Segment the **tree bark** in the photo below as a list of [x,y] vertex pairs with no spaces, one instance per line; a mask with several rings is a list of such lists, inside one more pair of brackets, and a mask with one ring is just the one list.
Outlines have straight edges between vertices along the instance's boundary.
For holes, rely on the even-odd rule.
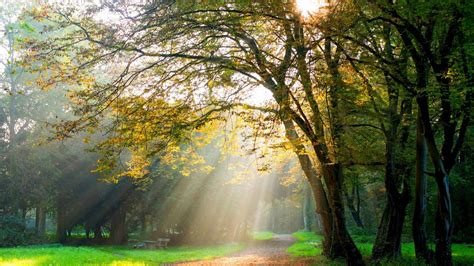
[[112,214],[111,221],[110,242],[111,244],[116,245],[121,245],[126,243],[127,241],[128,233],[127,235],[126,220],[126,211],[124,207],[125,206],[119,206],[116,211]]
[[322,166],[324,179],[328,189],[329,203],[332,211],[333,227],[333,237],[340,246],[335,248],[340,248],[346,259],[346,263],[349,265],[365,265],[361,254],[347,230],[345,222],[344,205],[342,195],[342,166],[337,163],[332,164],[326,164]]
[[94,227],[94,238],[93,238],[96,242],[97,243],[101,242],[103,238],[102,231],[102,226],[99,224],[95,224]]
[[36,210],[35,224],[36,234],[39,236],[43,236],[45,235],[46,223],[46,212],[44,208],[42,207],[37,207]]
[[[468,92],[461,112],[464,116],[460,130],[456,141],[454,141],[456,133],[456,122],[451,121],[451,117],[455,114],[451,105],[451,96],[454,92],[449,90],[452,83],[451,77],[448,73],[452,62],[451,57],[454,45],[453,41],[459,37],[463,48],[462,30],[460,30],[461,12],[456,10],[448,23],[448,29],[445,36],[441,37],[441,43],[437,44],[439,51],[431,49],[434,38],[432,30],[415,36],[409,34],[417,27],[407,21],[402,24],[395,24],[405,45],[409,51],[416,67],[418,90],[417,99],[427,150],[435,170],[434,175],[438,189],[438,200],[435,220],[436,236],[436,251],[435,255],[436,263],[440,265],[452,265],[451,242],[453,227],[452,220],[451,199],[449,189],[449,172],[454,164],[459,150],[464,142],[465,131],[469,122],[469,116],[471,100],[471,94]],[[440,92],[437,98],[441,104],[441,114],[438,120],[443,130],[443,142],[440,153],[436,141],[431,119],[429,97],[426,84],[429,76],[427,62],[431,65],[434,76],[439,86]],[[415,47],[420,43],[424,49],[419,52]]]
[[294,148],[303,171],[310,185],[316,204],[316,213],[318,213],[321,218],[322,230],[324,238],[323,243],[323,253],[331,257],[339,257],[343,255],[341,252],[338,252],[339,248],[333,247],[336,241],[333,241],[333,237],[332,228],[333,224],[332,220],[331,211],[325,191],[321,180],[317,173],[309,156],[305,151],[305,147],[300,142],[298,134],[292,121],[288,119],[282,119],[286,132],[286,136],[290,141]]
[[398,195],[387,195],[388,198],[386,204],[380,224],[377,233],[377,235],[372,253],[372,259],[376,260],[376,261],[382,258],[395,258],[401,256],[401,238],[406,211],[406,207],[408,203],[407,196],[402,196],[409,194],[408,193],[401,193]]
[[449,190],[449,176],[445,173],[441,172],[437,172],[435,176],[438,188],[438,194],[437,209],[435,219],[435,229],[436,243],[435,256],[437,265],[452,265],[452,260],[451,243],[453,227],[452,220],[452,215],[451,198]]
[[354,221],[359,228],[364,228],[364,224],[360,216],[360,209],[358,208],[354,205],[354,201],[355,187],[353,188],[353,192],[354,192],[352,196],[348,194],[347,187],[345,186],[343,186],[343,192],[346,200],[346,204],[349,210]]
[[[406,206],[408,205],[410,198],[410,194],[409,187],[405,179],[405,175],[395,164],[394,144],[396,145],[394,140],[387,140],[386,155],[385,184],[387,199],[383,214],[378,228],[377,235],[372,252],[372,259],[379,260],[382,258],[395,258],[401,256],[401,238],[406,211]],[[403,188],[402,192],[399,192],[400,184]]]
[[305,184],[304,189],[303,208],[303,220],[304,230],[307,231],[311,231],[312,223],[312,218],[310,217],[311,209],[311,191],[308,186],[308,185]]
[[20,211],[21,209],[21,218],[24,226],[26,226],[26,218],[27,212],[28,210],[26,206],[26,202],[24,202],[24,200],[19,201],[21,202],[20,207],[21,205]]
[[90,239],[91,227],[89,223],[90,222],[86,222],[85,224],[85,228],[86,238],[89,239]]
[[57,225],[56,236],[59,243],[65,243],[67,238],[66,229],[67,231],[66,216],[66,210],[61,196],[58,196],[57,205]]
[[[400,91],[402,90],[389,75],[385,74],[386,88],[388,97],[387,122],[380,122],[385,136],[385,177],[384,182],[387,196],[383,214],[378,229],[376,238],[372,252],[372,259],[377,261],[383,258],[393,259],[401,256],[401,238],[406,212],[406,208],[410,200],[410,191],[407,179],[411,171],[404,157],[405,150],[409,135],[408,118],[412,111],[412,97],[406,96],[400,102]],[[403,76],[407,76],[408,51],[403,49],[399,58],[395,57],[391,40],[391,27],[385,26],[383,31],[385,41],[384,52],[387,58],[394,61],[399,60],[398,70]],[[378,115],[383,116],[383,113],[378,112]]]
[[423,125],[420,116],[418,116],[417,121],[416,146],[416,166],[415,201],[412,225],[412,231],[414,242],[416,257],[420,259],[424,259],[427,264],[431,262],[434,253],[428,248],[425,224],[425,219],[427,208],[427,181],[425,172],[426,172],[426,163],[427,158],[426,143],[423,133]]
[[[342,168],[337,159],[337,155],[340,135],[343,129],[342,125],[332,111],[337,112],[337,97],[331,97],[331,119],[333,119],[330,130],[333,142],[328,144],[325,132],[324,120],[314,93],[310,72],[306,60],[306,55],[309,50],[305,45],[304,31],[300,21],[295,21],[292,25],[285,25],[285,31],[289,41],[285,51],[285,61],[280,65],[277,77],[272,77],[266,69],[259,71],[266,87],[272,91],[274,98],[280,107],[280,113],[282,121],[291,120],[297,124],[311,143],[313,149],[321,165],[321,170],[327,189],[327,199],[331,213],[332,224],[330,235],[330,253],[326,255],[330,257],[343,255],[348,265],[365,265],[361,254],[355,245],[347,230],[345,223],[343,198],[342,197]],[[297,70],[300,78],[305,100],[308,104],[311,115],[307,117],[299,101],[291,95],[291,91],[285,83],[287,67],[291,59],[291,49],[294,42],[295,46]],[[335,95],[337,88],[343,86],[343,81],[336,72],[333,77],[336,81],[331,88],[331,95]],[[330,62],[325,60],[331,70],[337,69],[337,59],[330,58]],[[260,62],[259,67],[264,65],[261,54],[257,51],[256,56]],[[290,95],[297,108],[297,112],[290,107]],[[309,179],[310,185],[313,179],[316,184],[322,183],[317,177]],[[313,189],[319,189],[320,185],[311,185]],[[322,194],[315,192],[315,197]],[[326,44],[332,42],[328,38]]]
[[146,237],[147,231],[147,222],[145,210],[140,213],[140,237],[144,239]]
[[434,176],[438,187],[438,195],[437,208],[435,220],[435,227],[436,245],[435,260],[438,265],[452,265],[451,242],[453,228],[452,219],[452,215],[451,198],[449,190],[449,178],[448,171],[445,167],[445,164],[436,144],[430,120],[428,98],[425,91],[417,99],[420,114],[423,125],[424,133],[428,151],[435,170]]

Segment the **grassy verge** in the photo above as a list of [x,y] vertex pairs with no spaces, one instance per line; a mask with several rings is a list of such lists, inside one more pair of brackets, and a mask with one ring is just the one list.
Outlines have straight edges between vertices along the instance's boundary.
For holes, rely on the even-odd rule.
[[[315,257],[317,256],[322,258],[320,259],[325,259],[321,256],[321,246],[322,236],[317,235],[313,232],[298,231],[292,234],[292,235],[297,241],[286,250],[294,257]],[[324,261],[318,261],[322,263]]]
[[82,265],[86,264],[91,265],[156,265],[162,263],[170,263],[180,261],[184,261],[210,259],[217,257],[224,256],[242,249],[243,245],[233,244],[228,245],[205,247],[188,247],[170,248],[162,250],[140,250],[123,247],[75,247],[56,245],[23,247],[13,248],[4,248],[0,249],[0,265]]
[[[321,256],[321,246],[322,236],[314,234],[313,232],[300,232],[302,231],[291,234],[298,240],[293,245],[289,247],[287,251],[293,256],[298,257],[316,257],[319,263],[323,263],[329,265],[345,265],[344,261],[330,261]],[[474,247],[470,245],[458,244],[453,244],[452,247],[453,260],[456,265],[474,265]],[[404,243],[402,246],[402,259],[397,260],[389,263],[383,265],[424,265],[415,259],[415,253],[413,243]],[[365,243],[355,242],[364,257],[369,258],[370,256],[373,244],[371,243]]]
[[273,232],[267,231],[262,231],[258,232],[253,232],[252,234],[252,238],[255,240],[269,240],[273,238],[274,234]]

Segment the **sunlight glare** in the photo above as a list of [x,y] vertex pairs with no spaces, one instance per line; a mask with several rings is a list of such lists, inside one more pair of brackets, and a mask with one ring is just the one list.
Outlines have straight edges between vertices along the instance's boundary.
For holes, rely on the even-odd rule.
[[253,88],[252,89],[249,93],[249,97],[246,101],[246,103],[256,106],[264,106],[268,104],[268,103],[272,103],[274,99],[272,94],[269,90],[262,86],[258,86]]
[[296,6],[303,16],[306,17],[310,16],[316,13],[323,7],[327,5],[326,1],[324,0],[296,0]]

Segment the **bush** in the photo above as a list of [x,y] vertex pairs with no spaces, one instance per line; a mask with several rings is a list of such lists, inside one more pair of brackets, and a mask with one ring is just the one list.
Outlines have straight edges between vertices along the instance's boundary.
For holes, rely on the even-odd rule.
[[0,247],[7,247],[20,245],[25,243],[28,238],[28,234],[24,224],[22,220],[16,216],[8,215],[0,216]]
[[377,231],[374,231],[363,228],[359,228],[355,227],[354,228],[350,228],[350,232],[352,237],[355,242],[362,243],[374,243]]

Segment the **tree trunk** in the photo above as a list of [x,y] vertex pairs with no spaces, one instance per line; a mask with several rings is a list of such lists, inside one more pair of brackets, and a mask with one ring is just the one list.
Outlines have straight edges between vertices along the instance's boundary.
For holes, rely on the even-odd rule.
[[286,136],[290,141],[295,149],[301,167],[310,185],[316,204],[316,213],[318,213],[321,219],[322,231],[324,237],[323,244],[323,254],[333,257],[342,257],[343,253],[339,252],[339,248],[333,246],[338,241],[333,241],[332,226],[333,226],[331,212],[324,188],[321,180],[317,173],[309,156],[305,151],[305,147],[300,142],[298,134],[295,129],[293,121],[286,119],[282,119],[285,127]]
[[424,259],[426,263],[430,263],[432,259],[433,253],[428,246],[425,225],[425,219],[427,208],[427,192],[426,165],[427,154],[426,147],[426,142],[423,133],[423,125],[420,117],[418,115],[417,122],[416,145],[416,172],[415,195],[415,201],[412,225],[412,231],[414,242],[416,257],[420,259]]
[[21,218],[24,226],[26,226],[26,217],[28,209],[27,210],[26,204],[22,199],[21,204],[21,209],[20,207],[21,213]]
[[376,261],[382,258],[395,258],[401,256],[401,238],[406,211],[406,207],[408,202],[407,198],[406,193],[400,193],[397,195],[389,195],[386,204],[380,224],[378,228],[377,235],[372,252],[372,258]]
[[98,241],[97,242],[103,239],[101,225],[97,224],[94,227],[94,240]]
[[86,238],[89,239],[90,239],[91,227],[89,223],[90,222],[86,222],[85,224],[85,228]]
[[356,207],[354,204],[354,195],[350,196],[348,192],[346,186],[343,186],[343,192],[346,200],[346,204],[349,210],[354,221],[359,228],[364,228],[364,225],[362,220],[360,216],[360,209],[356,208]]
[[338,246],[340,246],[337,241],[333,236],[333,218],[331,212],[332,212],[321,180],[318,176],[315,169],[311,167],[311,163],[310,159],[308,155],[298,155],[299,160],[303,170],[309,180],[310,188],[315,199],[316,205],[316,212],[320,217],[322,228],[322,232],[324,237],[323,244],[323,254],[334,258],[339,257],[343,257],[343,254]]
[[67,227],[66,222],[66,212],[65,207],[63,204],[62,197],[58,196],[57,209],[57,225],[56,236],[59,243],[65,243],[66,241],[67,236],[66,231]]
[[436,246],[435,257],[437,265],[452,265],[452,261],[451,242],[453,227],[452,222],[452,218],[451,199],[449,189],[449,179],[448,175],[442,172],[437,172],[435,176],[438,187],[438,196],[437,209],[435,218],[436,238]]
[[304,189],[303,206],[302,211],[303,221],[304,231],[311,231],[311,226],[310,217],[308,217],[309,201],[308,188],[305,184]]
[[[372,252],[372,259],[377,261],[383,258],[395,258],[401,256],[401,238],[406,211],[406,207],[410,199],[410,194],[409,187],[406,181],[403,169],[396,169],[403,167],[400,165],[396,166],[395,160],[394,147],[395,143],[394,139],[387,139],[386,155],[385,184],[387,199],[383,214],[378,229],[376,238]],[[402,192],[399,192],[399,186],[403,186]]]
[[[379,225],[376,238],[372,252],[372,259],[378,261],[383,258],[391,259],[396,258],[401,256],[401,239],[406,212],[406,208],[411,198],[409,186],[407,179],[410,174],[411,170],[404,157],[409,135],[408,117],[412,112],[412,99],[409,95],[404,98],[400,99],[400,91],[402,90],[389,75],[385,75],[387,95],[388,95],[387,122],[381,122],[385,138],[385,177],[384,183],[386,191],[386,201],[383,214]],[[391,42],[391,27],[384,27],[385,46],[384,51],[386,55],[390,60],[394,60],[393,48]],[[402,50],[399,71],[406,75],[408,58],[406,50]],[[378,115],[384,115],[379,112]]]
[[37,207],[36,209],[35,226],[36,232],[38,236],[43,236],[45,235],[46,223],[46,213],[44,208],[42,207]]
[[365,265],[360,252],[353,241],[346,227],[344,212],[344,206],[342,196],[342,168],[340,164],[335,163],[333,164],[326,164],[322,167],[324,172],[324,176],[328,190],[329,202],[332,212],[332,218],[334,223],[333,232],[333,237],[340,246],[335,248],[340,248],[346,259],[346,263],[349,265]]
[[[436,250],[435,254],[436,264],[441,265],[452,265],[451,244],[452,232],[453,228],[452,221],[452,212],[451,199],[449,189],[449,179],[448,172],[450,168],[447,169],[443,160],[443,156],[439,152],[435,139],[430,119],[428,98],[426,92],[423,92],[417,99],[420,114],[423,125],[425,139],[427,144],[427,149],[435,170],[434,174],[438,189],[438,195],[437,208],[435,220]],[[447,158],[451,154],[445,154]],[[446,158],[446,160],[455,160],[452,158],[450,159]]]
[[144,211],[142,211],[140,215],[140,237],[143,239],[145,239],[147,231],[147,226],[146,215]]
[[127,242],[127,238],[126,217],[126,212],[124,207],[120,205],[117,209],[113,214],[111,218],[110,244],[117,245],[121,245],[126,243]]

